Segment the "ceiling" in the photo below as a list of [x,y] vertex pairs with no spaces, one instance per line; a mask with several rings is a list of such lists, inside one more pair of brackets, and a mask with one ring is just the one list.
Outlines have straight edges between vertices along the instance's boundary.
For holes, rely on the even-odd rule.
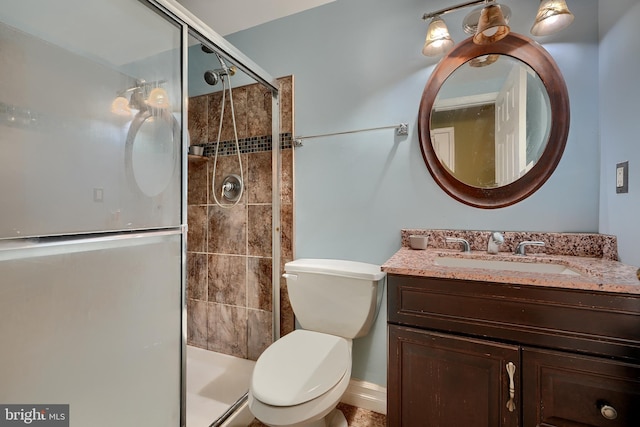
[[219,34],[223,36],[283,17],[290,15],[335,1],[336,0],[176,0]]
[[[71,51],[117,67],[140,59],[142,51],[147,56],[175,48],[173,33],[167,31],[167,22],[153,14],[142,4],[128,0],[111,0],[94,3],[83,0],[59,0],[52,2],[37,0],[1,0],[0,21]],[[329,3],[336,0],[176,0],[209,26],[217,33],[223,36],[286,16]],[[101,19],[87,19],[98,15]]]

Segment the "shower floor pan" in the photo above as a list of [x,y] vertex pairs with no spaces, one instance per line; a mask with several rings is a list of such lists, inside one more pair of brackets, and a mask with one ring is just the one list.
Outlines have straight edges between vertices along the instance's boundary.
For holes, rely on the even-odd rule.
[[[187,346],[187,362],[186,367],[187,373],[186,396],[187,427],[208,427],[217,419],[248,390],[251,375],[256,362],[206,350],[197,347]],[[241,406],[233,415],[221,425],[225,427],[247,426],[254,419],[246,404]]]

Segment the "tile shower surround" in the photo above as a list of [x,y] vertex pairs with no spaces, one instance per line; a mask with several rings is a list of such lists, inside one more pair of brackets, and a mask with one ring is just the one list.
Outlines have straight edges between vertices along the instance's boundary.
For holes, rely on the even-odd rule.
[[[221,94],[217,93],[189,98],[189,129],[192,145],[205,146],[204,157],[189,156],[188,180],[187,303],[187,344],[227,354],[255,360],[271,342],[272,333],[271,254],[272,249],[271,128],[271,95],[260,85],[256,84],[233,89],[234,102],[242,165],[245,177],[245,190],[239,204],[227,210],[217,206],[211,188],[213,175],[215,144],[209,141],[217,139]],[[292,195],[293,157],[290,138],[293,133],[293,77],[280,78],[281,131],[280,142],[282,151],[281,226],[282,231],[281,254],[282,265],[292,259],[293,199]],[[239,174],[238,163],[230,114],[230,106],[226,105],[215,179],[216,187],[219,188],[225,176],[231,173]],[[286,283],[281,282],[281,335],[293,330],[293,314],[286,295]],[[220,193],[215,195],[222,202]]]

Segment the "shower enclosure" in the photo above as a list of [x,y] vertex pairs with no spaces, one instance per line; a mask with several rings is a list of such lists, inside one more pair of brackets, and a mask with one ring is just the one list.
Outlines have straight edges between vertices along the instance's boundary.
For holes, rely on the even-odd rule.
[[[187,373],[197,387],[187,387],[188,420],[203,426],[231,403],[243,404],[255,360],[276,337],[294,329],[286,296],[281,307],[280,286],[281,264],[292,259],[292,130],[293,76],[278,78],[280,113],[273,109],[271,90],[235,67],[234,63],[220,58],[208,43],[192,35],[189,44],[189,130],[191,147],[200,147],[203,155],[190,155],[188,163],[189,192],[188,197],[187,300]],[[280,139],[274,139],[272,130],[274,120],[281,125]],[[237,191],[229,191],[229,182],[238,184]],[[273,230],[278,231],[281,238],[274,239]]]
[[[187,418],[187,292],[193,259],[186,254],[194,234],[187,235],[188,112],[190,35],[265,88],[264,102],[274,113],[269,133],[279,136],[279,83],[173,0],[61,0],[53,3],[34,0],[3,0],[0,16],[0,266],[0,417],[55,416],[59,425],[122,426],[185,426]],[[270,216],[268,233],[272,254],[261,256],[259,264],[271,273],[271,295],[279,294],[280,254],[280,148],[278,143],[271,151],[272,209],[261,208],[258,214]],[[278,296],[271,303],[277,309],[254,316],[270,335],[261,335],[259,349],[279,334]],[[224,316],[209,316],[207,326],[213,331]]]

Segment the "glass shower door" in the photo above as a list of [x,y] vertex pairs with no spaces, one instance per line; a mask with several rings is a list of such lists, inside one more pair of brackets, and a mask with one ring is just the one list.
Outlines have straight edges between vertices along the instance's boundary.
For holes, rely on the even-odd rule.
[[185,217],[183,207],[183,136],[182,26],[144,2],[133,0],[62,0],[51,2],[36,0],[3,0],[0,14],[0,343],[0,425],[9,418],[2,405],[17,404],[16,411],[25,413],[37,405],[70,405],[64,425],[100,427],[180,426],[183,419],[183,348]]
[[131,238],[105,237],[75,240],[60,239],[46,242],[0,242],[0,336],[3,342],[0,357],[0,404],[43,405],[68,405],[70,426],[113,427],[180,426],[180,328],[181,234],[174,232],[135,235]]
[[182,124],[181,27],[142,3],[134,0],[87,1],[67,0],[48,2],[29,0],[3,0],[0,10],[0,181],[0,239],[127,230],[139,230],[181,226],[181,128]]

